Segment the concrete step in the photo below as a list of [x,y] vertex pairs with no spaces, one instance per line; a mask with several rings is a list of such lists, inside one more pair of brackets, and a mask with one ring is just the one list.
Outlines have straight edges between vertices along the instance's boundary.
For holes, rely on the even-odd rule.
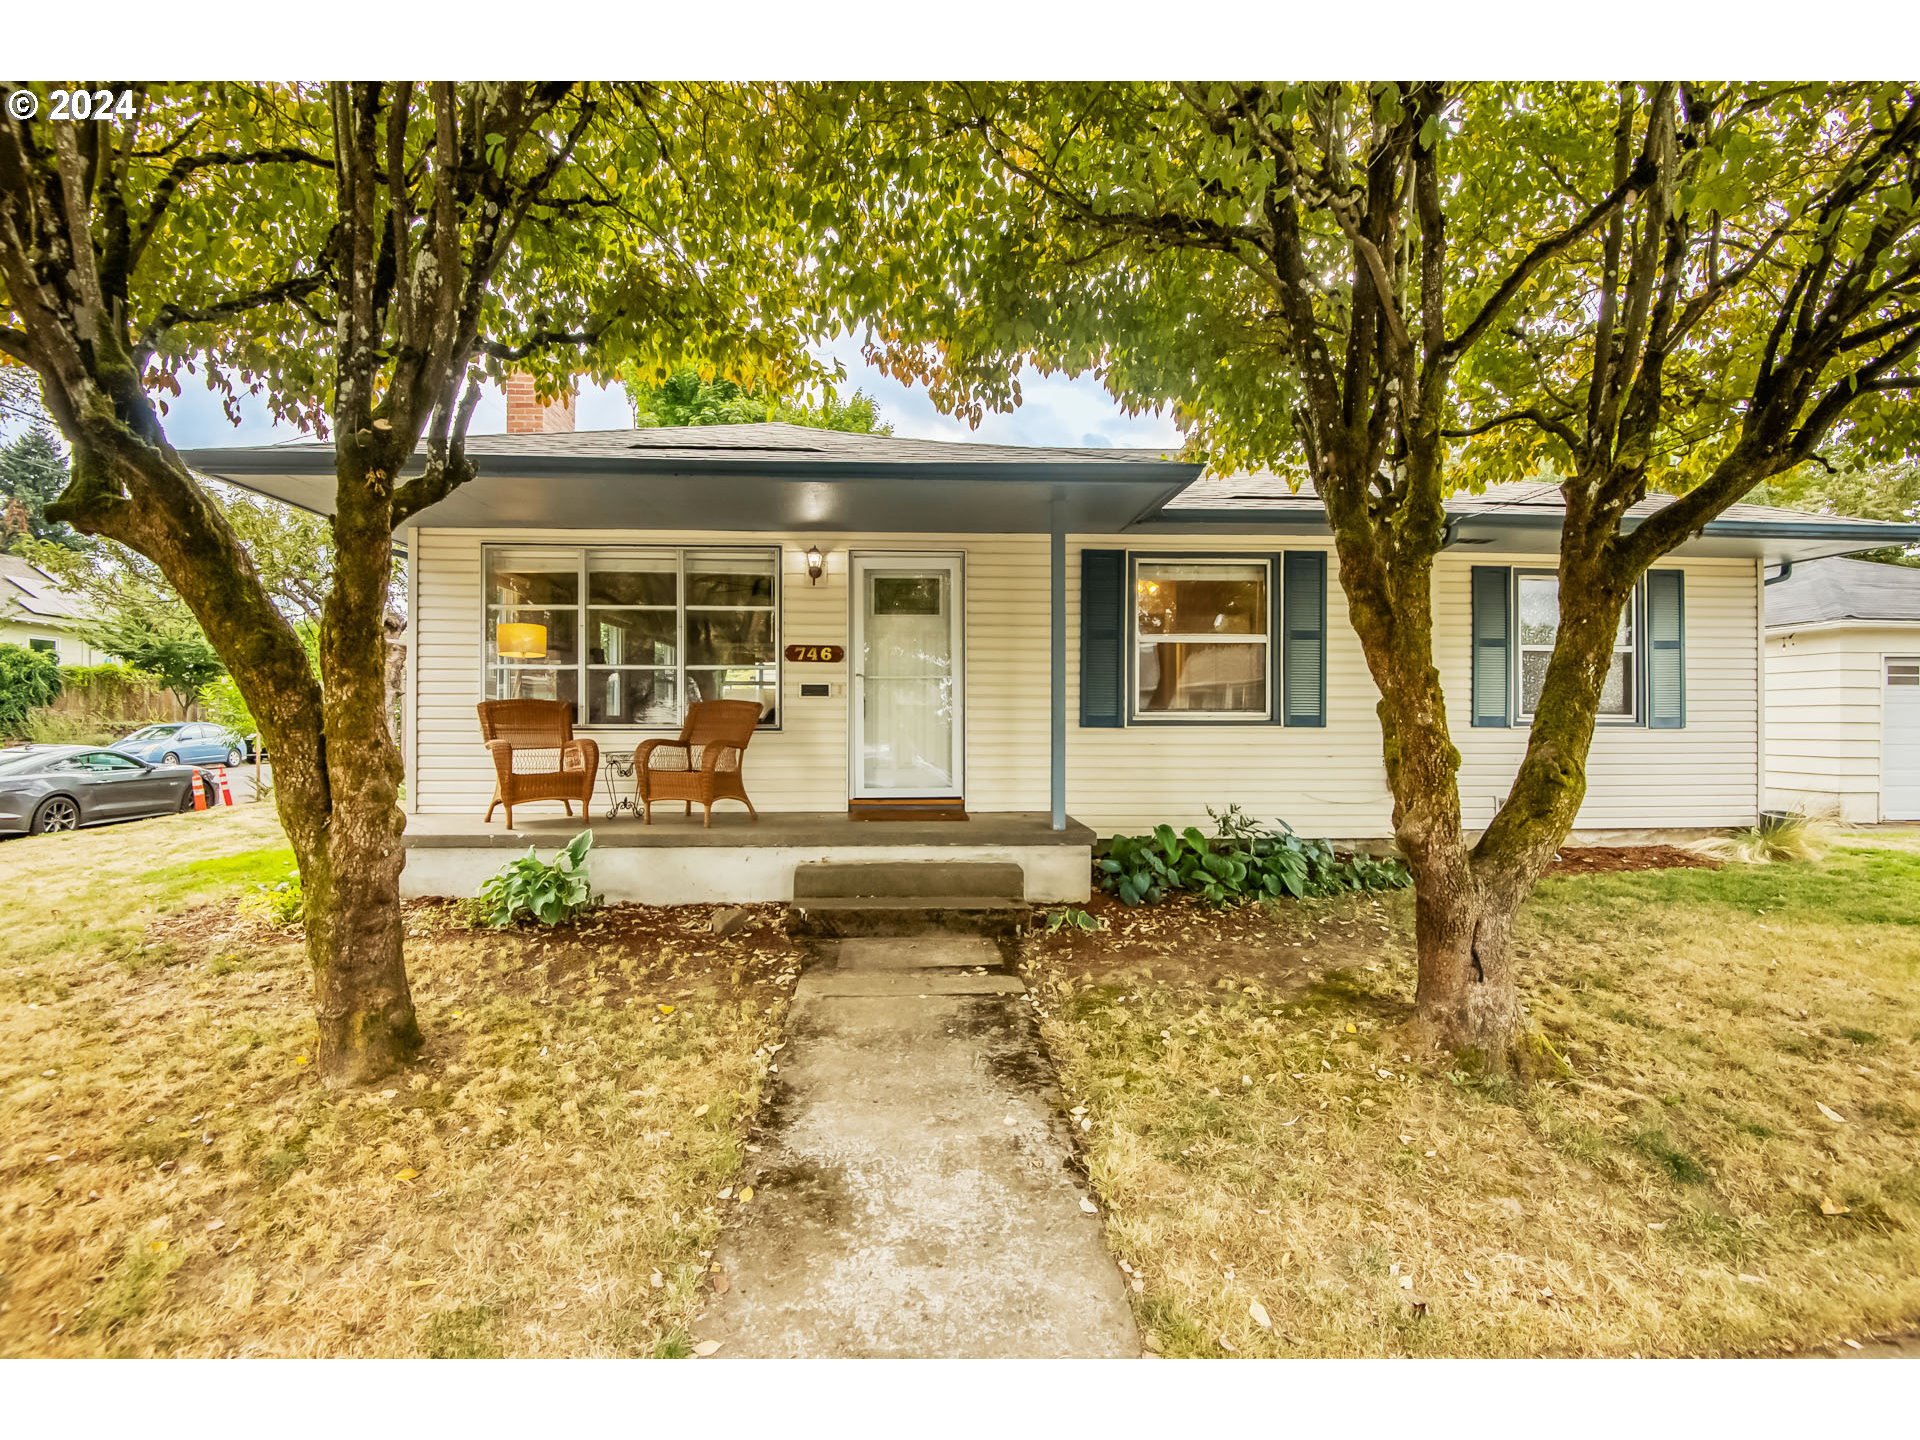
[[811,899],[878,899],[936,901],[945,904],[957,899],[994,900],[1003,903],[1021,903],[1025,894],[1025,877],[1021,866],[1014,862],[933,860],[885,862],[813,862],[797,866],[794,877],[795,902]]
[[842,939],[865,937],[910,938],[934,933],[955,933],[982,936],[998,942],[1006,955],[1026,928],[1031,908],[1022,901],[981,897],[932,895],[918,898],[797,898],[788,912],[787,931],[797,939]]
[[984,936],[964,934],[921,934],[905,936],[857,937],[840,941],[832,968],[833,973],[922,971],[932,969],[996,968],[1004,962],[999,947]]
[[811,998],[906,997],[1025,993],[1025,986],[1017,976],[1001,974],[978,975],[937,970],[886,973],[870,972],[845,973],[818,969],[802,976],[795,989],[795,1000]]

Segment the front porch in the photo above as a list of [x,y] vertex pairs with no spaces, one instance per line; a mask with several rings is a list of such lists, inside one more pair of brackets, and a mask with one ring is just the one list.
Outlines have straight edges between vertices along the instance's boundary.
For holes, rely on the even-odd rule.
[[595,886],[609,901],[654,904],[789,902],[794,898],[794,871],[803,864],[1013,863],[1022,869],[1025,899],[1031,903],[1084,903],[1090,895],[1093,830],[1071,819],[1059,830],[1046,812],[977,813],[962,821],[857,820],[842,812],[765,812],[758,821],[731,807],[716,811],[709,829],[699,817],[657,813],[651,826],[628,814],[608,820],[602,812],[567,817],[552,803],[518,815],[513,829],[472,816],[416,815],[409,818],[402,889],[407,898],[469,897],[514,854],[532,845],[544,853],[558,849],[585,827],[595,834],[588,866]]

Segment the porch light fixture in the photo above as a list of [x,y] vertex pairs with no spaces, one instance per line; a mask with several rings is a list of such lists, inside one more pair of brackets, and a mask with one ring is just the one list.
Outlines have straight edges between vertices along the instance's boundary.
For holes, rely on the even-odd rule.
[[810,546],[806,553],[807,573],[811,584],[817,585],[822,577],[824,564],[822,555],[817,546]]
[[541,659],[547,657],[547,630],[544,625],[525,623],[502,623],[496,626],[496,650],[499,658],[516,660]]

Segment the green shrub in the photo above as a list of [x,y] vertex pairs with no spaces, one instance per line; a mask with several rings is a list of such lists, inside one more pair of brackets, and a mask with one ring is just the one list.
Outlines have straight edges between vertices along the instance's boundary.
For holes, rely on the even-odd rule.
[[0,736],[12,736],[21,734],[31,711],[52,703],[61,690],[61,672],[54,655],[11,644],[0,644]]
[[288,871],[284,877],[276,882],[256,884],[253,904],[273,928],[280,929],[291,929],[304,921],[304,893],[299,872],[296,868]]
[[591,830],[579,833],[551,862],[540,861],[533,848],[484,883],[478,898],[478,917],[483,924],[496,929],[505,928],[529,917],[548,927],[569,921],[600,904],[600,897],[591,893],[585,862],[592,840]]
[[1351,891],[1402,888],[1408,881],[1406,870],[1397,861],[1360,854],[1339,855],[1326,840],[1300,839],[1284,821],[1269,827],[1231,805],[1223,812],[1207,810],[1217,829],[1211,838],[1194,826],[1178,832],[1164,823],[1148,835],[1112,837],[1096,864],[1096,883],[1129,906],[1155,903],[1174,892],[1192,894],[1211,906],[1253,899],[1300,898]]

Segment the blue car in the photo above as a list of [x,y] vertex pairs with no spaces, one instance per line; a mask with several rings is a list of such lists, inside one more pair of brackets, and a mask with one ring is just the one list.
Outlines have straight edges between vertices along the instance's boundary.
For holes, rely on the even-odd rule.
[[114,749],[150,764],[218,765],[239,766],[248,756],[250,747],[244,738],[223,727],[203,722],[173,722],[145,726],[115,743]]

